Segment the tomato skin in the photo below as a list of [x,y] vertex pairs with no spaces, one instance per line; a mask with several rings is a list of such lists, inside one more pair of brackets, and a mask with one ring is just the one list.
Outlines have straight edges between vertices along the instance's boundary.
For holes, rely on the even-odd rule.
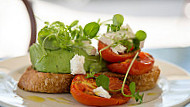
[[[154,62],[154,58],[149,54],[144,52],[140,52],[139,54],[139,58],[136,59],[133,64],[130,71],[129,72],[130,75],[139,75],[144,74],[148,72],[153,68]],[[123,62],[119,63],[114,63],[107,65],[107,66],[110,71],[120,73],[125,74],[132,60],[132,58],[130,59],[128,59]]]
[[[112,94],[111,98],[109,99],[93,95],[93,93],[91,93],[94,88],[94,86],[97,87],[94,79],[86,79],[85,76],[87,75],[78,75],[76,76],[75,76],[72,82],[70,91],[72,95],[75,99],[76,100],[81,103],[90,106],[105,106],[118,105],[126,103],[130,98],[131,97],[124,97],[120,92],[108,92]],[[115,90],[121,88],[122,82],[122,81],[117,78],[113,77],[109,77],[110,81],[109,88],[113,90]],[[125,84],[124,92],[129,95],[130,94],[129,87],[126,85]],[[93,86],[90,88],[88,87]],[[85,92],[88,91],[90,92]]]
[[[119,55],[113,52],[112,51],[109,47],[108,49],[106,49],[101,52],[102,56],[103,59],[109,62],[121,62],[126,60],[126,59],[134,57],[137,52],[141,50],[136,50],[136,51],[123,54]],[[104,42],[99,41],[98,44],[98,51],[99,51],[107,46],[109,46],[103,43]]]

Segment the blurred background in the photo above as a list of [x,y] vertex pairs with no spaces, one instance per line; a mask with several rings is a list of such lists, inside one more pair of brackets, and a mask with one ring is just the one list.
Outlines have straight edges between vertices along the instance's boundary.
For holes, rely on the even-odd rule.
[[[146,40],[144,50],[150,52],[154,56],[159,59],[165,60],[176,64],[182,67],[190,72],[188,66],[190,66],[190,4],[190,0],[28,0],[33,9],[37,24],[37,33],[44,25],[44,21],[48,21],[50,22],[57,21],[61,21],[69,25],[73,20],[80,20],[79,24],[83,25],[91,21],[97,21],[100,17],[102,21],[103,20],[111,19],[113,15],[118,13],[124,15],[125,19],[125,23],[129,24],[135,33],[138,30],[144,30],[148,36]],[[31,33],[29,16],[27,12],[26,8],[22,0],[0,0],[0,60],[3,60],[9,58],[26,55],[28,51],[29,42]]]

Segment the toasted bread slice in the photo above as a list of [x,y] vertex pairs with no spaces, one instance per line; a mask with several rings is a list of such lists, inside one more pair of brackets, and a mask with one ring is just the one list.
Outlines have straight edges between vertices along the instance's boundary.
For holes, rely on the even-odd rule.
[[[140,75],[128,75],[126,83],[127,84],[129,85],[131,82],[135,82],[136,86],[136,90],[143,91],[149,90],[155,87],[160,74],[160,69],[156,66],[154,66],[152,70],[147,73]],[[122,80],[124,79],[125,75],[117,73],[107,72],[103,72],[99,74],[103,74],[107,76],[116,77],[121,79]]]
[[70,92],[70,85],[74,76],[70,74],[57,74],[49,73],[39,72],[35,70],[30,66],[31,67],[28,67],[24,74],[21,77],[18,84],[18,87],[24,90],[29,91],[36,92],[53,93],[59,93]]

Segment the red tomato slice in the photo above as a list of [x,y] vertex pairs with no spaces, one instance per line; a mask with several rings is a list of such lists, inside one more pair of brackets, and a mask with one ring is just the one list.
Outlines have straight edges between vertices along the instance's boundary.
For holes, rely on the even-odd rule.
[[[134,75],[139,75],[144,74],[148,72],[153,68],[154,62],[154,58],[149,54],[144,52],[140,52],[138,56],[139,56],[134,62],[129,73],[129,74]],[[130,59],[128,59],[123,62],[119,63],[115,63],[107,65],[107,66],[110,71],[120,73],[125,74],[132,60],[132,58]]]
[[[91,78],[87,79],[84,77],[87,75],[76,75],[72,81],[71,86],[71,87],[70,91],[72,95],[75,99],[76,100],[81,103],[86,105],[93,106],[105,106],[118,105],[126,103],[130,98],[131,97],[124,97],[121,93],[120,91],[116,92],[113,92],[109,91],[111,98],[110,99],[97,96],[93,93],[93,89],[97,88],[96,84],[95,79]],[[114,90],[120,89],[122,86],[122,81],[117,78],[113,77],[109,77],[110,82],[109,87],[109,89]],[[125,85],[124,92],[125,94],[129,95],[131,94],[127,85]]]
[[[120,61],[121,62],[126,60],[126,59],[134,57],[137,52],[141,50],[137,50],[132,52],[121,54],[117,54],[113,52],[109,47],[108,49],[106,49],[101,52],[102,56],[103,59],[109,62],[119,62]],[[103,43],[104,42],[99,41],[98,46],[98,51],[99,51],[107,46],[109,46]]]

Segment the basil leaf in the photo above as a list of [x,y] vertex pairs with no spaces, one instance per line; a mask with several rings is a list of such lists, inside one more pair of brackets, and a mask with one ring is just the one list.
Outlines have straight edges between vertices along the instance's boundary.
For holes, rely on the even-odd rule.
[[130,91],[133,96],[135,93],[135,91],[136,87],[135,82],[131,82],[129,86]]
[[113,25],[121,27],[120,26],[123,24],[124,18],[122,15],[118,14],[115,14],[117,15],[114,15],[113,20]]
[[80,20],[76,20],[72,22],[69,27],[71,28],[77,25],[79,21]]
[[135,35],[138,40],[141,41],[145,40],[147,35],[146,34],[143,30],[138,30],[140,31],[137,31]]
[[96,80],[96,84],[98,87],[101,86],[105,89],[108,90],[109,88],[109,78],[108,77],[104,75],[101,75],[97,77]]
[[99,24],[95,22],[90,22],[92,23],[87,23],[89,24],[85,25],[84,30],[84,34],[90,38],[90,39],[94,38],[97,34],[99,30],[100,26]]

